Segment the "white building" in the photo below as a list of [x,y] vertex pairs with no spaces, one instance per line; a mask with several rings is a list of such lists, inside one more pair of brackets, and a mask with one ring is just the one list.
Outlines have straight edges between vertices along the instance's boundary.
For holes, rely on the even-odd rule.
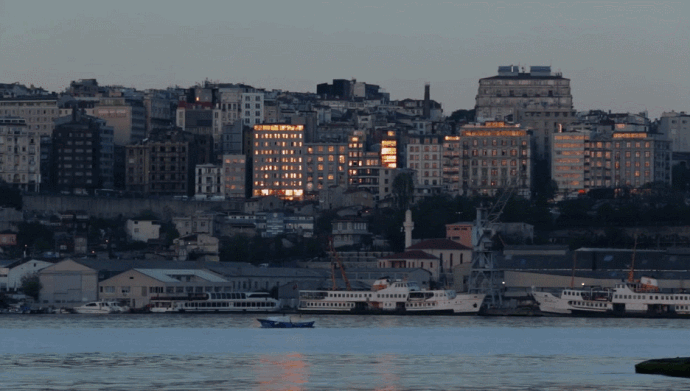
[[252,126],[263,122],[264,112],[264,92],[247,92],[242,94],[241,112],[241,116],[244,126]]
[[40,168],[40,136],[38,132],[30,129],[26,124],[24,119],[17,117],[0,117],[0,178],[9,184],[25,191],[39,191],[41,179]]
[[132,219],[126,221],[126,232],[129,239],[135,241],[147,242],[151,240],[159,239],[161,225],[149,220],[130,220]]
[[15,291],[21,287],[22,283],[22,278],[25,276],[29,276],[45,268],[53,265],[52,263],[33,259],[24,262],[22,261],[15,261],[9,264],[0,266],[0,291]]
[[211,164],[204,164],[200,165],[197,165],[195,169],[195,199],[224,199],[224,195],[221,172],[222,167]]
[[684,112],[676,113],[678,112],[665,112],[661,115],[658,131],[666,135],[671,141],[673,152],[690,152],[690,116]]

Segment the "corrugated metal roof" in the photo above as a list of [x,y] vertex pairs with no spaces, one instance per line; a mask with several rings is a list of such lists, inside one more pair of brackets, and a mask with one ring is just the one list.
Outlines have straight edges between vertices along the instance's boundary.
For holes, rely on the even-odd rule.
[[226,282],[228,281],[217,275],[205,270],[193,269],[133,269],[150,277],[158,280],[162,282],[182,282],[174,276],[195,276],[210,282]]

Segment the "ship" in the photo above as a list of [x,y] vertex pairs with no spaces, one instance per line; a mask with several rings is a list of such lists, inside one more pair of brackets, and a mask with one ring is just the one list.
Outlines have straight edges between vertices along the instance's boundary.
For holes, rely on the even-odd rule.
[[298,311],[306,313],[347,314],[433,315],[470,315],[479,313],[485,294],[476,294],[458,293],[453,290],[433,290],[421,289],[416,282],[396,280],[382,278],[376,280],[369,291],[345,290],[300,290],[299,295],[299,302]]
[[603,316],[632,317],[690,317],[690,292],[662,292],[659,288],[657,279],[650,277],[641,277],[640,280],[629,280],[618,283],[611,289],[564,289],[558,296],[548,292],[539,292],[533,289],[531,294],[539,306],[541,313],[556,315]]

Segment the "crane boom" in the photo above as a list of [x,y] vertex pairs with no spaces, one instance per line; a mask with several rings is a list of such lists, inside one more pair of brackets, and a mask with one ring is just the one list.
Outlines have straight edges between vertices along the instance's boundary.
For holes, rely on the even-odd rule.
[[351,291],[352,289],[343,264],[338,254],[335,250],[333,242],[333,238],[330,238],[329,241],[330,250],[333,258],[332,265],[332,271],[331,275],[333,284],[333,290],[337,290],[337,286],[335,276],[335,264],[337,263],[340,269],[342,277],[348,291]]

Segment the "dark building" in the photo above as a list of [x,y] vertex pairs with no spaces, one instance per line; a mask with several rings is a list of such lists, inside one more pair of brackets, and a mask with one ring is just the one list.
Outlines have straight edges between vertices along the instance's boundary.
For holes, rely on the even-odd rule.
[[114,157],[113,128],[106,125],[104,120],[94,117],[81,114],[78,110],[74,110],[71,120],[57,125],[53,132],[53,172],[54,188],[59,191],[83,194],[93,194],[95,189],[113,189],[113,165]]
[[176,129],[159,130],[140,143],[126,146],[125,166],[126,170],[126,190],[154,195],[168,195],[189,196],[193,195],[194,168],[198,164],[206,164],[211,162],[213,144],[211,135],[196,135]]

